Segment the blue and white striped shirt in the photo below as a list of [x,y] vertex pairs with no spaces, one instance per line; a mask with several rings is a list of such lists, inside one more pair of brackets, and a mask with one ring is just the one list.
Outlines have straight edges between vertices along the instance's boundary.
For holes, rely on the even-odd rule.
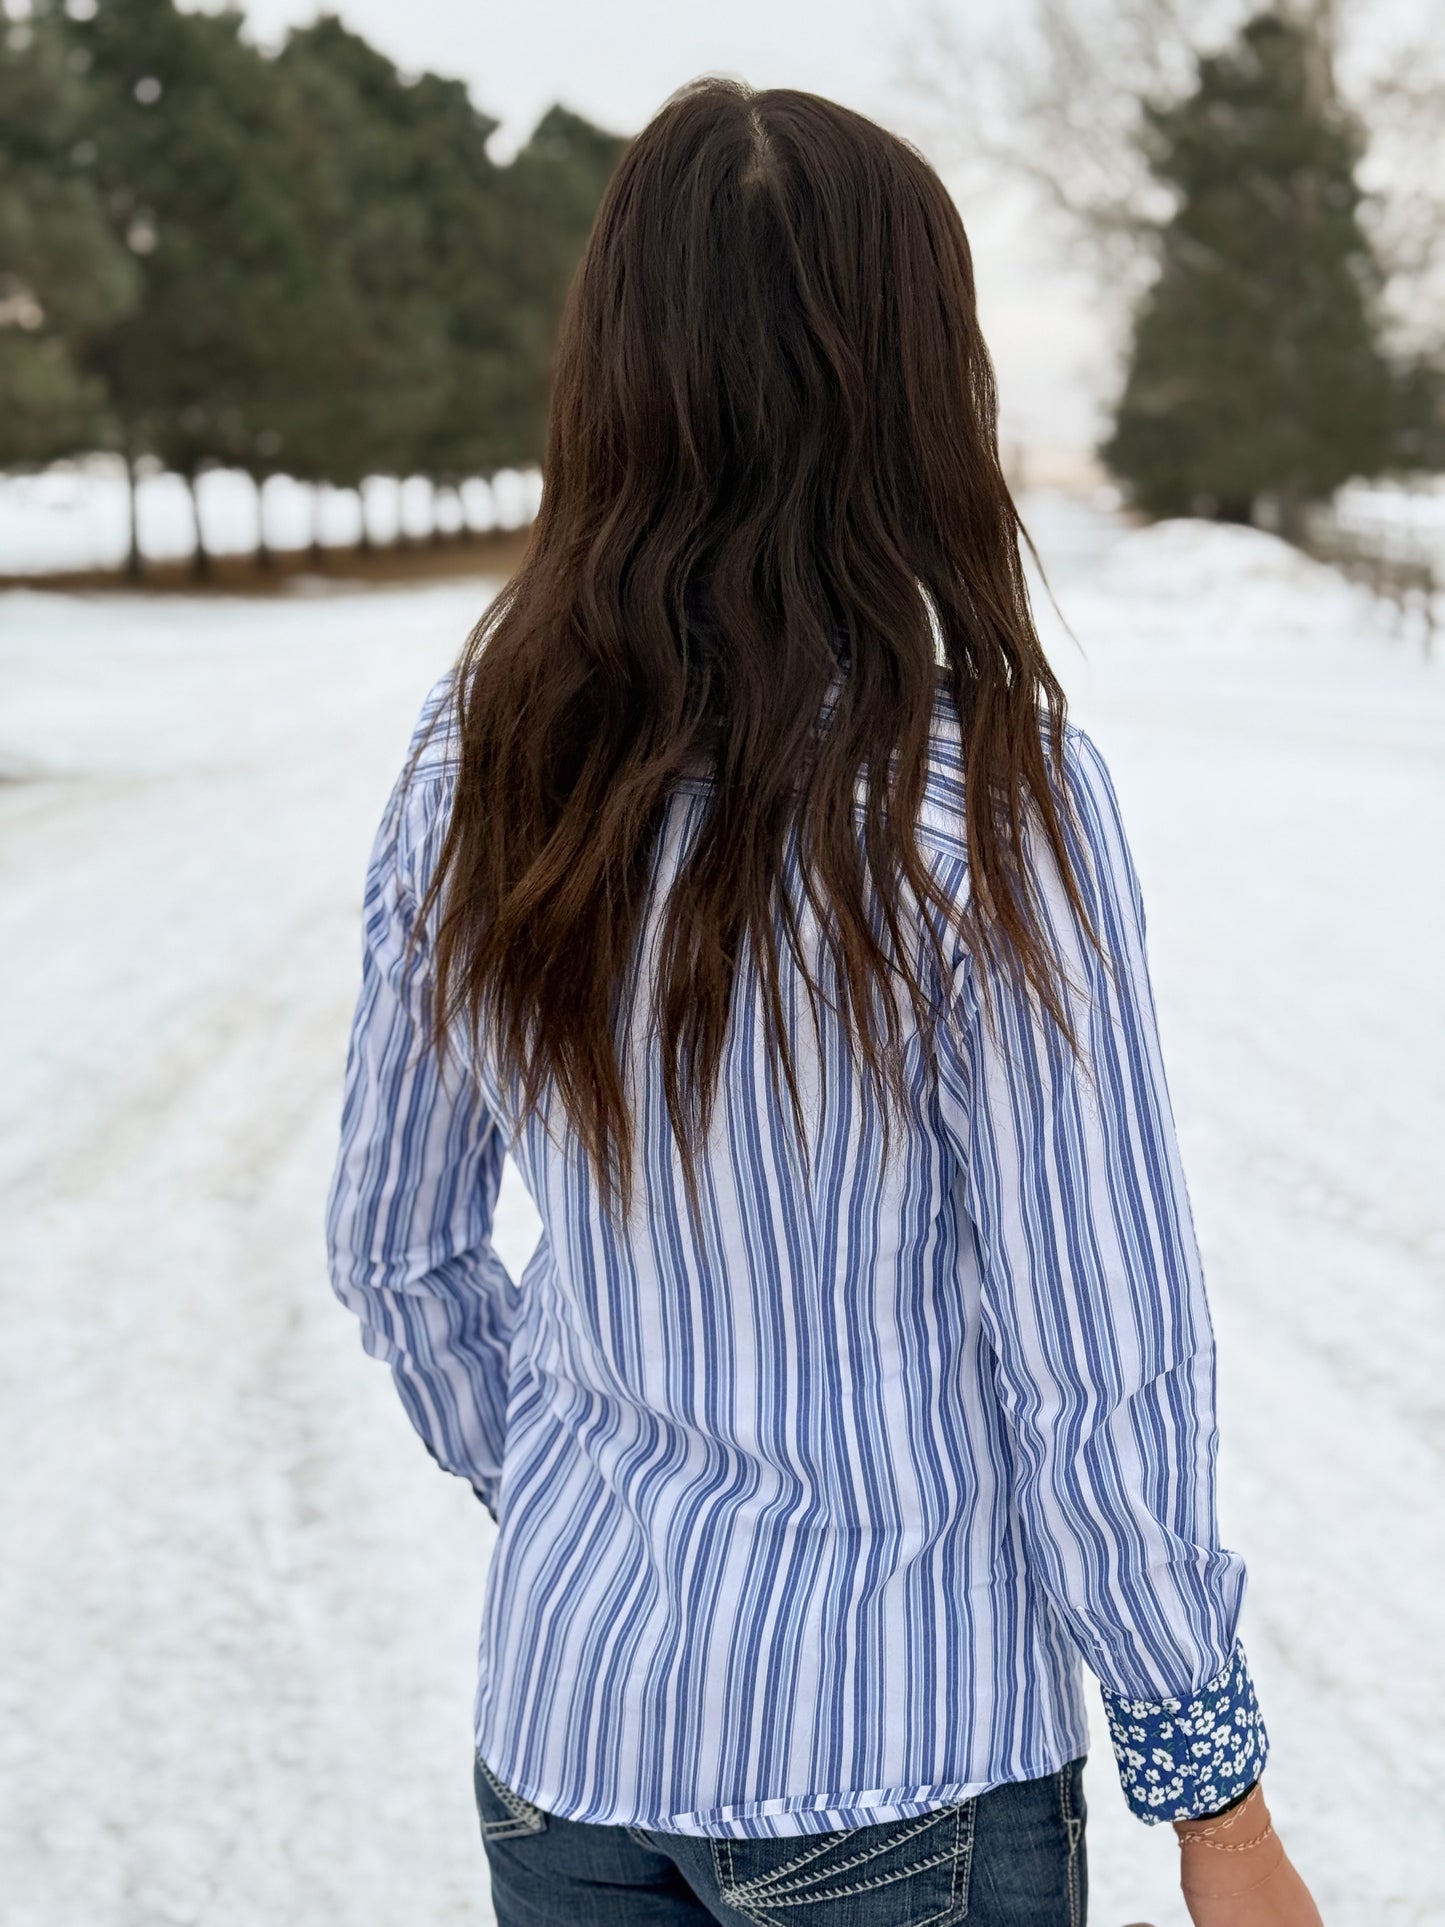
[[[664,1106],[656,1027],[634,1024],[627,1057],[639,1143],[635,1208],[621,1229],[600,1213],[588,1165],[555,1102],[524,1122],[513,1151],[545,1229],[520,1280],[509,1278],[488,1242],[517,1093],[490,1062],[444,1070],[427,1044],[428,939],[409,943],[446,824],[455,771],[445,681],[430,697],[377,838],[365,896],[363,965],[328,1226],[333,1281],[438,1462],[469,1481],[500,1523],[486,1591],[475,1724],[478,1753],[525,1799],[576,1820],[736,1838],[817,1832],[909,1816],[1063,1766],[1087,1750],[1080,1658],[1100,1677],[1126,1794],[1145,1819],[1177,1818],[1218,1808],[1258,1776],[1267,1744],[1235,1633],[1245,1570],[1216,1536],[1213,1337],[1156,1035],[1140,896],[1107,770],[1087,736],[1070,730],[1064,772],[1079,811],[1078,872],[1104,956],[1087,945],[1041,842],[1030,858],[1054,944],[1070,981],[1080,1060],[1000,973],[986,1020],[977,964],[956,940],[936,1075],[908,1041],[909,1114],[883,1151],[879,1115],[836,1019],[824,1011],[816,1040],[795,966],[783,952],[790,1035],[805,1101],[806,1147],[772,1093],[758,1001],[740,989],[701,1173],[702,1221],[691,1220]],[[957,900],[968,891],[959,725],[941,693],[919,843]],[[670,801],[654,869],[652,922],[709,806],[706,778]]]

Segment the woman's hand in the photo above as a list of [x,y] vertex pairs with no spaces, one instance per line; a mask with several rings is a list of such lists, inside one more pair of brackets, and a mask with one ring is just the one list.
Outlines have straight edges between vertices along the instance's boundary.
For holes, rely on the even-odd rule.
[[1181,1887],[1194,1927],[1322,1927],[1321,1917],[1301,1877],[1291,1863],[1273,1826],[1260,1784],[1240,1804],[1221,1815],[1174,1823],[1181,1847]]

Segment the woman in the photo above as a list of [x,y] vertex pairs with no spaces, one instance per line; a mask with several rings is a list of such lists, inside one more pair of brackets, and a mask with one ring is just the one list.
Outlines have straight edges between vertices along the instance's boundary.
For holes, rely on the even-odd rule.
[[[1192,1916],[1211,1927],[1318,1920],[1270,1827],[1259,1784],[1267,1744],[1236,1630],[1245,1570],[1215,1533],[1213,1338],[1156,1040],[1139,893],[1105,764],[1074,729],[1032,626],[963,227],[937,177],[907,145],[825,100],[708,81],[676,97],[627,151],[598,215],[561,332],[542,509],[523,564],[425,710],[375,847],[330,1236],[334,1280],[436,1459],[469,1482],[498,1523],[482,1636],[475,1783],[499,1923],[1078,1923],[1085,1917],[1082,1660],[1099,1676],[1127,1799],[1143,1819],[1178,1823]],[[504,1152],[511,1148],[543,1221],[543,1241],[515,1284],[488,1243]]]

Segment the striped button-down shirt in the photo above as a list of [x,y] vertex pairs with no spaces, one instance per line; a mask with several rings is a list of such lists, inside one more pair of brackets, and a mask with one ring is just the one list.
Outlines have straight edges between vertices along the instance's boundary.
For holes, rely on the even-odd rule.
[[[1080,1660],[1098,1675],[1127,1797],[1146,1819],[1207,1813],[1247,1786],[1261,1770],[1266,1742],[1236,1634],[1245,1570],[1216,1536],[1213,1338],[1156,1035],[1139,891],[1107,770],[1087,736],[1070,730],[1062,772],[1078,810],[1075,862],[1100,949],[1089,946],[1040,843],[1030,859],[1049,933],[1069,982],[1077,1056],[1002,971],[991,985],[955,938],[935,1065],[907,1038],[909,1112],[883,1145],[878,1108],[830,1011],[815,1036],[800,978],[784,952],[785,1006],[805,1100],[804,1138],[773,1093],[758,1000],[741,978],[693,1219],[664,1105],[656,1026],[634,1022],[628,1056],[638,1143],[634,1210],[620,1226],[600,1211],[589,1166],[555,1101],[516,1124],[517,1090],[489,1059],[439,1062],[426,1037],[431,950],[417,917],[447,820],[455,768],[445,682],[430,697],[376,841],[365,894],[363,964],[328,1221],[332,1279],[436,1460],[469,1482],[500,1524],[486,1589],[475,1722],[477,1751],[501,1781],[545,1809],[576,1820],[718,1836],[792,1835],[903,1818],[1058,1768],[1087,1750]],[[941,694],[919,842],[943,887],[961,902],[969,889],[958,722]],[[542,1218],[542,1239],[519,1280],[507,1275],[489,1241],[508,1146]],[[681,783],[669,804],[654,866],[650,930],[710,806],[702,779]]]

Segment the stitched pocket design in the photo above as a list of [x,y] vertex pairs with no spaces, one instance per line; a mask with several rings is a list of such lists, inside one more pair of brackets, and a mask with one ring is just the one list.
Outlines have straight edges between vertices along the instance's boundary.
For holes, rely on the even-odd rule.
[[774,1840],[715,1839],[711,1844],[720,1897],[757,1927],[802,1927],[819,1917],[799,1911],[817,1904],[869,1893],[869,1927],[943,1927],[966,1918],[975,1805],[972,1800],[909,1819],[820,1835]]
[[475,1760],[474,1782],[481,1833],[484,1840],[539,1833],[546,1828],[548,1816],[545,1811],[525,1799],[499,1779],[478,1753]]

